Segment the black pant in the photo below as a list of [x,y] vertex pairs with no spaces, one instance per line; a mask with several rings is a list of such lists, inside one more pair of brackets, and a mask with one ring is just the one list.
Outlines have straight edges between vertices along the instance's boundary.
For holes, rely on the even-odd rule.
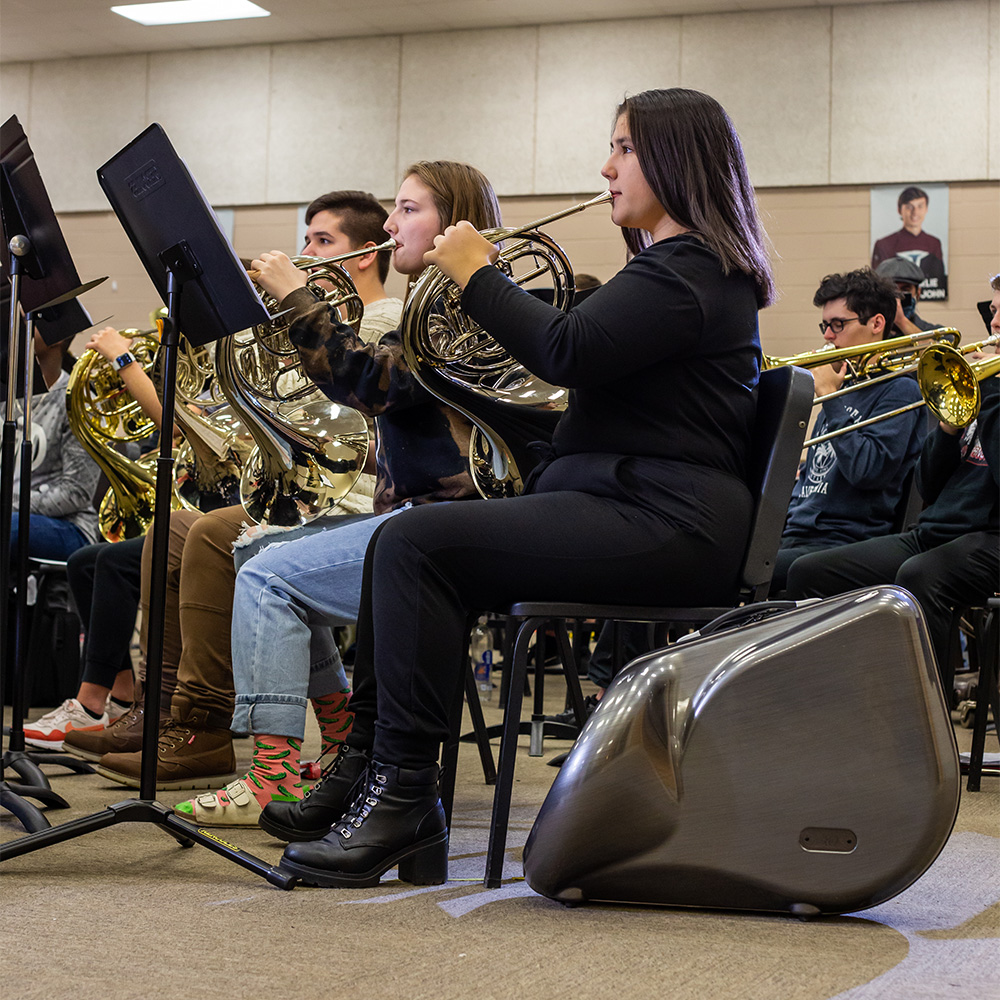
[[141,558],[144,538],[140,537],[111,544],[101,543],[86,546],[71,554],[67,562],[67,575],[85,632],[84,662],[81,680],[111,688],[119,671],[131,669],[130,646],[139,606]]
[[589,679],[600,688],[607,688],[622,667],[639,656],[649,652],[654,648],[651,626],[647,623],[623,622],[619,623],[619,640],[621,644],[621,661],[616,670],[612,622],[604,622],[599,632],[598,638],[588,664],[587,674]]
[[678,496],[674,511],[653,512],[632,502],[574,491],[540,493],[503,500],[434,504],[406,511],[386,522],[373,537],[366,557],[352,703],[355,719],[352,745],[373,748],[377,760],[405,767],[420,767],[437,760],[440,744],[448,735],[449,712],[467,656],[469,615],[520,600],[553,600],[673,605],[722,603],[734,598],[753,505],[745,488],[728,477],[711,474],[703,480],[697,474],[695,487]]
[[788,572],[793,562],[806,554],[816,551],[820,551],[845,543],[819,539],[811,539],[788,537],[782,537],[779,549],[776,555],[769,596],[775,599],[784,593],[787,585]]
[[1000,575],[1000,534],[994,531],[969,533],[951,541],[937,544],[918,529],[904,533],[880,537],[804,556],[794,562],[789,572],[787,591],[789,599],[830,596],[865,586],[894,583],[911,593],[917,600],[926,618],[946,697],[950,697],[953,679],[951,675],[950,634],[954,609],[977,604],[996,592]]

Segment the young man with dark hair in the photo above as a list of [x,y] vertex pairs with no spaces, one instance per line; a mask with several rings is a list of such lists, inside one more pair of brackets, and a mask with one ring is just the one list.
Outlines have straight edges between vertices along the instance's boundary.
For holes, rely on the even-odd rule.
[[[306,256],[332,257],[369,246],[373,248],[384,242],[384,226],[388,213],[371,194],[356,190],[333,191],[320,196],[307,207],[305,217],[307,228],[302,254]],[[383,286],[388,275],[391,255],[383,251],[345,261],[343,265],[350,275],[364,304],[364,315],[360,335],[367,341],[372,341],[398,326],[402,305],[400,299],[388,297]],[[306,277],[303,271],[301,284],[305,284]]]
[[928,210],[929,198],[927,192],[917,186],[909,186],[902,191],[897,200],[897,208],[902,224],[901,230],[877,240],[873,249],[871,265],[874,269],[883,261],[898,256],[910,261],[920,268],[924,278],[936,286],[945,275],[943,250],[939,239],[923,231],[923,223]]
[[[775,567],[771,593],[783,591],[790,564],[806,553],[877,536],[891,531],[905,480],[919,453],[926,422],[919,407],[908,412],[811,446],[794,487]],[[870,345],[873,352],[890,331],[898,302],[892,284],[867,268],[825,276],[815,294],[813,304],[822,308],[821,332],[833,349]],[[903,376],[865,387],[863,378],[852,375],[853,365],[842,363],[813,368],[816,399],[853,385],[860,386],[854,392],[824,401],[811,435],[815,438],[920,400],[920,391],[914,380]]]
[[[826,597],[861,587],[894,583],[912,593],[923,610],[946,694],[951,691],[950,630],[954,610],[980,602],[997,591],[1000,571],[1000,377],[993,375],[980,381],[982,401],[977,418],[963,429],[941,421],[925,440],[916,473],[916,483],[927,505],[912,530],[808,555],[797,561],[789,573],[787,591],[790,598]],[[991,332],[1000,334],[1000,273],[992,278]]]

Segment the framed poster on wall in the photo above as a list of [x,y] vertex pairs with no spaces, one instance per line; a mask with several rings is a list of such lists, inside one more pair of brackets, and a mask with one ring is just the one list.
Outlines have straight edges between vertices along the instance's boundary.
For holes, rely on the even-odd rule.
[[948,298],[947,264],[948,242],[948,184],[928,183],[919,185],[889,185],[872,187],[870,201],[872,252],[872,267],[893,256],[904,258],[920,268],[925,278],[920,285],[920,298],[925,301],[942,301]]

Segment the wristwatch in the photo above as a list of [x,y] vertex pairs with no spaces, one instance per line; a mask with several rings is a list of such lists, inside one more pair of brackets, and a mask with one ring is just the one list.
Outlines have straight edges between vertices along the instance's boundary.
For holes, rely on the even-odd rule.
[[131,364],[135,361],[134,355],[127,351],[114,359],[112,363],[116,371],[118,371]]

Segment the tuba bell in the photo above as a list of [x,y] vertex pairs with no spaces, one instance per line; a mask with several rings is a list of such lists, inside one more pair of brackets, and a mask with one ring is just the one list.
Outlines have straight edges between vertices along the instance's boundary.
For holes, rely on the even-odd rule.
[[[533,463],[531,443],[550,439],[560,415],[568,403],[568,389],[547,383],[530,373],[461,309],[461,289],[436,267],[429,267],[421,275],[405,303],[402,321],[403,357],[419,382],[438,398],[466,416],[475,425],[470,448],[470,471],[481,496],[488,498],[516,495],[523,490],[525,475]],[[552,280],[554,306],[566,312],[572,306],[575,289],[572,268],[565,252],[549,237],[536,231],[539,227],[611,200],[610,191],[519,228],[500,228],[483,232],[485,239],[502,246],[494,264],[520,286],[547,276]]]

